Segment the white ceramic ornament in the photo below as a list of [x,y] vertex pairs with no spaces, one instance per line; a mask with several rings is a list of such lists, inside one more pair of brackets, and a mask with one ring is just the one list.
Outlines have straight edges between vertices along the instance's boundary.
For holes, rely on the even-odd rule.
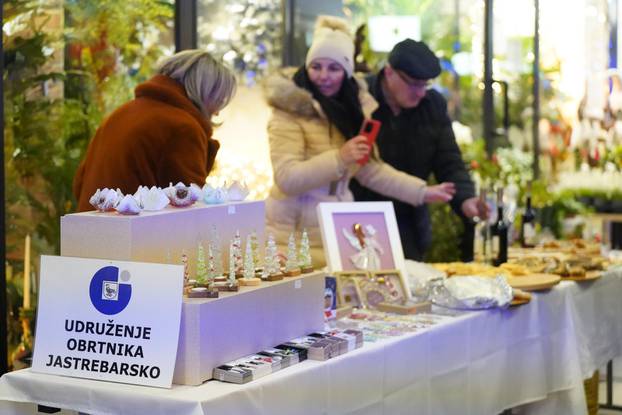
[[149,189],[145,186],[140,186],[134,196],[143,210],[148,211],[158,211],[164,209],[169,203],[169,199],[162,189],[157,187],[153,186]]
[[203,199],[205,203],[210,204],[220,204],[226,202],[227,198],[227,193],[225,189],[221,188],[215,188],[208,184],[203,187]]
[[97,189],[96,193],[89,199],[89,202],[93,207],[102,212],[114,210],[117,205],[123,197],[123,195],[119,189],[115,190],[105,188],[103,189]]
[[194,190],[190,186],[186,186],[180,182],[173,186],[171,185],[164,190],[170,201],[171,205],[178,207],[185,207],[191,205],[198,200],[198,196]]
[[228,200],[232,202],[237,202],[242,201],[248,196],[249,192],[248,188],[245,185],[235,180],[227,190],[228,196]]
[[137,200],[133,195],[127,195],[123,197],[123,198],[116,207],[117,212],[123,215],[136,215],[140,213],[141,209]]

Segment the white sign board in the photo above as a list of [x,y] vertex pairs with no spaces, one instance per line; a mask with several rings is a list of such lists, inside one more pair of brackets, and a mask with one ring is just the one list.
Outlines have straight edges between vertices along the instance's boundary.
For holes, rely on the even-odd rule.
[[183,279],[183,266],[66,257],[42,256],[36,335],[32,369],[37,372],[160,387],[171,387],[177,351],[181,314]]
[[414,15],[400,16],[380,15],[382,16],[373,16],[368,19],[368,33],[371,50],[378,52],[387,52],[391,51],[395,44],[409,38],[420,41],[421,37],[420,21],[419,17]]

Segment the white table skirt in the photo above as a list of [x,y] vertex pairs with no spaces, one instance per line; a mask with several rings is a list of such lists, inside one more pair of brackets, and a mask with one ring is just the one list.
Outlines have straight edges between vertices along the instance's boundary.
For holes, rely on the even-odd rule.
[[417,333],[366,345],[361,349],[325,362],[307,361],[245,385],[236,385],[211,381],[197,387],[175,386],[168,390],[38,374],[26,370],[9,373],[0,378],[0,415],[35,414],[35,406],[31,402],[98,415],[113,415],[299,414],[347,414],[496,415],[505,409],[519,406],[517,413],[583,415],[587,412],[582,381],[611,358],[622,355],[622,269],[591,283],[564,282],[548,292],[536,294],[530,304],[512,309],[468,313]]

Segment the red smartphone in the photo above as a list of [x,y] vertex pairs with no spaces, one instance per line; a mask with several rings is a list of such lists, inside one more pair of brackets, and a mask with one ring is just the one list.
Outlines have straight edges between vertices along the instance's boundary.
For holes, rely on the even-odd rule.
[[[373,150],[373,146],[375,142],[381,126],[381,122],[377,120],[371,119],[365,119],[360,130],[359,135],[362,135],[366,137],[369,145],[371,147],[370,154]],[[360,165],[365,165],[369,160],[369,152],[366,156],[356,162]]]

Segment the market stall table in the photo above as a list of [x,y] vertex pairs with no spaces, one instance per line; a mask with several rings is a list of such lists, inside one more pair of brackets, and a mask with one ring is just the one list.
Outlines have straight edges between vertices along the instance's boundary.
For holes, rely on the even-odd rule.
[[325,362],[307,361],[244,385],[235,385],[211,381],[197,387],[176,385],[167,390],[37,374],[27,370],[10,373],[0,378],[0,413],[8,415],[35,414],[37,409],[34,403],[88,413],[93,415],[114,414],[186,415],[259,413],[282,414],[451,414],[496,415],[505,409],[519,406],[515,413],[581,415],[587,413],[582,381],[612,358],[622,354],[622,269],[608,271],[600,280],[583,283],[564,281],[550,291],[536,294],[530,303],[516,308],[465,313],[418,332],[367,344],[363,348]]

